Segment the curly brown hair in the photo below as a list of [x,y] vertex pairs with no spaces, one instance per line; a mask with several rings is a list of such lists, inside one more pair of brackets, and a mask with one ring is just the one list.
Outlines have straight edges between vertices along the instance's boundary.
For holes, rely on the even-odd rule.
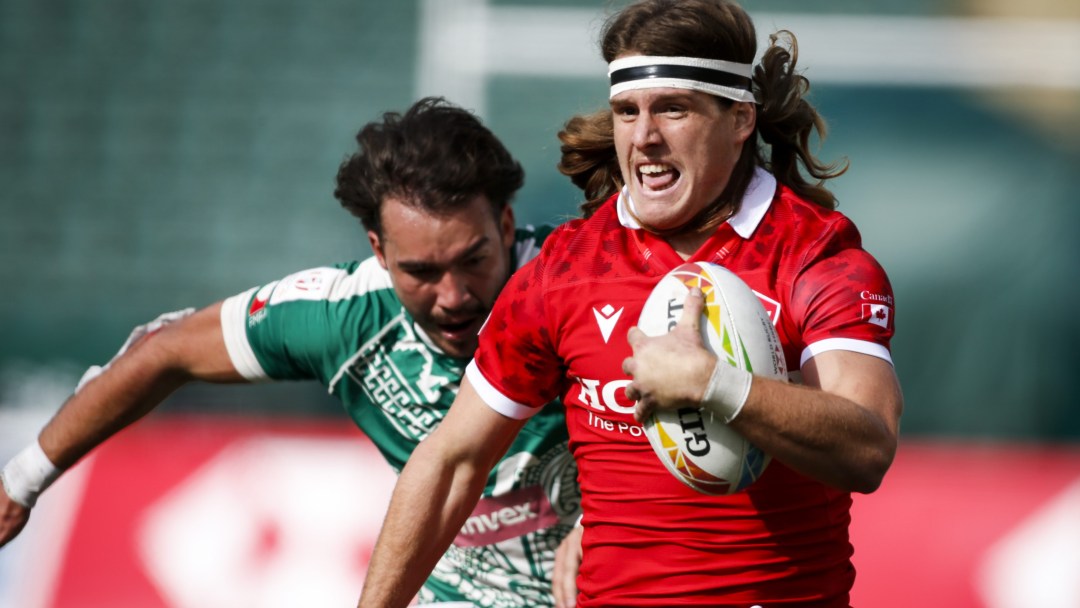
[[434,213],[443,214],[465,207],[479,194],[486,195],[497,217],[524,183],[524,170],[500,141],[475,115],[438,97],[427,97],[418,101],[404,113],[386,112],[380,122],[372,122],[363,127],[355,137],[360,149],[339,166],[334,195],[345,209],[360,219],[365,228],[381,235],[381,205],[389,196]]
[[[824,164],[809,149],[814,130],[822,140],[827,132],[824,120],[806,98],[810,82],[795,70],[798,54],[797,42],[792,32],[782,31],[770,37],[770,45],[752,75],[757,104],[756,135],[748,138],[729,182],[717,203],[702,212],[693,222],[701,227],[715,224],[736,211],[757,164],[769,170],[783,183],[802,197],[825,208],[835,208],[836,198],[823,182],[846,172],[847,162]],[[756,50],[756,33],[751,19],[740,6],[727,0],[644,0],[629,6],[608,19],[601,34],[601,52],[606,63],[626,54],[699,57],[752,64]],[[587,217],[623,185],[614,146],[613,126],[610,109],[574,117],[559,132],[562,156],[557,168],[584,192],[586,199],[580,208]],[[717,97],[717,102],[726,107],[735,102]]]

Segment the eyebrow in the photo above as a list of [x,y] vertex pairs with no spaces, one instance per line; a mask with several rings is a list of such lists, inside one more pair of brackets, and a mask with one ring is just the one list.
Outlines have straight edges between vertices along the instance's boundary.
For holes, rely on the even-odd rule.
[[678,90],[674,92],[659,94],[644,102],[633,101],[623,98],[610,100],[609,105],[613,108],[624,106],[645,107],[659,103],[670,103],[674,101],[679,101],[689,103],[695,98],[692,91]]
[[[406,260],[397,262],[398,267],[407,272],[420,272],[439,269],[441,265],[427,261],[417,260]],[[467,259],[475,255],[489,243],[489,237],[484,236],[454,259],[449,263],[453,264],[461,260]]]

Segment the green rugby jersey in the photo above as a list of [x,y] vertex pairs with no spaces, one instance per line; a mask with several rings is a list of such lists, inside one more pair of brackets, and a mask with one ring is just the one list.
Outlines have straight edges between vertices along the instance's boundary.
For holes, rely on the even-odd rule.
[[[314,379],[325,385],[398,473],[416,446],[438,425],[451,405],[468,361],[452,358],[439,350],[413,321],[394,292],[388,272],[374,259],[306,270],[226,299],[220,315],[227,348],[236,369],[250,381]],[[489,478],[482,499],[420,592],[421,603],[464,601],[477,606],[508,607],[553,606],[550,583],[555,549],[580,515],[580,496],[576,481],[576,468],[567,447],[567,435],[562,404],[553,403],[529,420]],[[517,230],[513,259],[516,268],[534,257],[551,228]]]

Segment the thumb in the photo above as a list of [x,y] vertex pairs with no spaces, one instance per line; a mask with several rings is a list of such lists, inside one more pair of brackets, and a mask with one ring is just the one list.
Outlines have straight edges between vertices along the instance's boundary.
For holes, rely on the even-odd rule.
[[704,295],[699,287],[692,287],[686,297],[682,313],[676,326],[688,329],[696,334],[700,331],[701,316],[705,306]]

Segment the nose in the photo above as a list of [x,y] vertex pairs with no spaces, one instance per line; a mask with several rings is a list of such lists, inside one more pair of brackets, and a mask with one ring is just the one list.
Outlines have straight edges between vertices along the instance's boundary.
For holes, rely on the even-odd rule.
[[643,111],[637,115],[634,121],[634,127],[632,137],[632,142],[635,147],[639,149],[644,149],[651,146],[657,145],[661,140],[657,122],[651,114]]
[[444,273],[436,287],[437,297],[436,304],[440,309],[448,311],[456,311],[466,307],[474,299],[469,287],[468,283],[464,277],[453,271],[449,271]]

